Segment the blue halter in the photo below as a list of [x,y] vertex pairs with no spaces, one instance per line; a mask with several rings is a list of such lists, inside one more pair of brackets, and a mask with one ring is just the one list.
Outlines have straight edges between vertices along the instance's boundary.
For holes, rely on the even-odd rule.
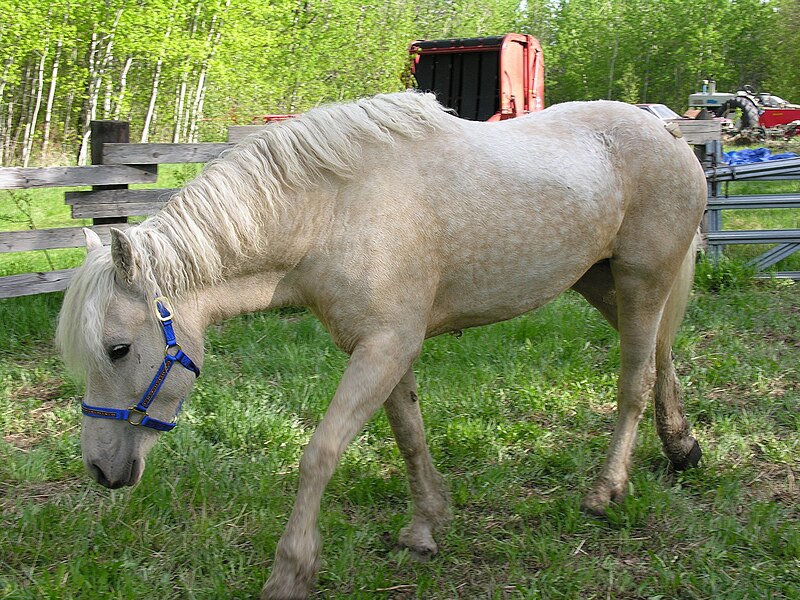
[[172,323],[172,311],[168,300],[164,297],[159,297],[154,300],[158,318],[162,327],[166,343],[164,360],[152,380],[149,386],[137,404],[127,409],[120,409],[92,406],[82,402],[81,406],[83,414],[89,417],[126,421],[132,425],[145,427],[159,431],[170,431],[175,427],[178,414],[182,407],[183,399],[179,404],[172,422],[161,421],[148,415],[147,410],[154,400],[172,367],[176,362],[194,373],[197,378],[200,374],[200,370],[195,364],[182,350],[180,346],[176,341]]

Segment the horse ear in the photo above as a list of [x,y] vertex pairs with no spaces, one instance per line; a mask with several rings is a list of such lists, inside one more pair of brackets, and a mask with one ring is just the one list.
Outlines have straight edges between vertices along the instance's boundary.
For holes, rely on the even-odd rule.
[[83,228],[83,232],[85,237],[87,252],[91,252],[98,249],[102,249],[103,245],[101,240],[97,233],[92,230],[87,228]]
[[111,251],[112,261],[118,276],[127,284],[131,285],[135,280],[137,272],[132,245],[130,241],[123,231],[115,228],[111,228]]

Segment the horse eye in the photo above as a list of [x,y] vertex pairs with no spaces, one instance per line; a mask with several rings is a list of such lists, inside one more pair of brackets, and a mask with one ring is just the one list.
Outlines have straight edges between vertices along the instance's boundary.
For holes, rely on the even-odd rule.
[[120,359],[127,355],[130,349],[130,345],[126,344],[120,344],[112,347],[109,352],[109,357],[113,362]]

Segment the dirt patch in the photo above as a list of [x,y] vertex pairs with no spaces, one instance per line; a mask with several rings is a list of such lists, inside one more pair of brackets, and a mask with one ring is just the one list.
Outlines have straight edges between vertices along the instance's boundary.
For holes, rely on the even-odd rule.
[[22,433],[11,433],[3,436],[3,441],[8,444],[20,450],[28,450],[36,445],[40,440],[42,436],[29,435]]
[[796,510],[800,503],[800,488],[798,484],[800,473],[789,465],[762,462],[757,465],[758,475],[746,484],[746,495],[758,500],[775,502]]
[[50,378],[35,384],[25,384],[9,392],[9,399],[18,401],[39,400],[45,402],[51,401],[61,397],[62,380],[54,378]]
[[52,502],[63,496],[70,494],[86,485],[83,478],[76,477],[57,481],[18,484],[6,483],[0,483],[0,516],[8,515],[19,511],[21,506],[32,504],[44,504]]

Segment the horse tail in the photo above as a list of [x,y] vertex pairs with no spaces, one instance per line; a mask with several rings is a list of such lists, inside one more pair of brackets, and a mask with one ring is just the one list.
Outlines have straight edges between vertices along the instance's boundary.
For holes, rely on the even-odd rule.
[[666,455],[677,470],[696,465],[700,458],[700,450],[698,444],[690,434],[690,428],[685,416],[683,405],[683,391],[674,369],[672,358],[672,349],[678,329],[682,321],[687,305],[693,281],[695,260],[699,237],[699,233],[688,248],[669,296],[660,322],[656,346],[656,379],[654,391],[656,426]]

